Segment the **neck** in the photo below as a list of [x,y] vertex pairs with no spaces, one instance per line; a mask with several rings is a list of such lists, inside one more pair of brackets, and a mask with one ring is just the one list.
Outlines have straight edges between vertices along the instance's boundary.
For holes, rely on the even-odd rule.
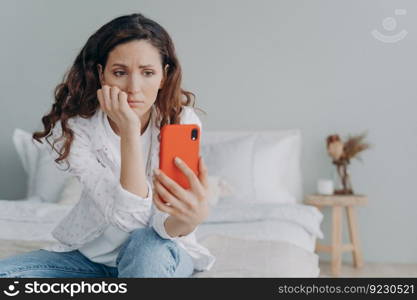
[[150,122],[151,110],[150,108],[144,115],[140,117],[141,124],[141,128],[140,132],[141,136],[146,129]]

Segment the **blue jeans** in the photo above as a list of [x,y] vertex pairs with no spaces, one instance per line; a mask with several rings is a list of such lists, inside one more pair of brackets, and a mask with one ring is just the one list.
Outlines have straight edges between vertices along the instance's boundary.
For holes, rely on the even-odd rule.
[[85,278],[90,277],[117,277],[121,278],[134,277],[191,277],[194,268],[191,256],[181,247],[171,240],[162,238],[150,227],[133,230],[124,244],[122,244],[116,262],[117,267],[113,267],[91,261],[77,250],[66,252],[55,252],[42,249],[13,256],[0,260],[0,277],[8,277],[15,278],[22,277],[65,278],[81,277]]

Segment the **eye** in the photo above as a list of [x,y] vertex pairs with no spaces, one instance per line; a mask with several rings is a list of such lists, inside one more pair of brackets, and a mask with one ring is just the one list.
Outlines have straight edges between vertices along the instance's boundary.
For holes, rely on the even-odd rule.
[[122,71],[118,71],[114,72],[114,76],[115,75],[117,76],[115,77],[119,77],[122,75],[118,75],[116,74],[122,73],[126,73]]
[[[124,74],[126,74],[126,72],[121,71],[117,71],[113,73],[116,77],[118,77],[122,76],[121,73]],[[149,71],[144,72],[145,74],[145,76],[149,77],[155,74],[153,73],[155,72]]]

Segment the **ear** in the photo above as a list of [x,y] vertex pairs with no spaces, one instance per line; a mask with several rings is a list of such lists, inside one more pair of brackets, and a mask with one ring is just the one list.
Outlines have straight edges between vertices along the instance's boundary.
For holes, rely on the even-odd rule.
[[97,64],[97,68],[99,76],[99,79],[102,86],[104,85],[103,70],[102,66],[101,64]]
[[163,89],[162,88],[166,80],[168,70],[169,66],[169,64],[166,64],[164,70],[164,75],[162,80],[161,81],[159,89]]

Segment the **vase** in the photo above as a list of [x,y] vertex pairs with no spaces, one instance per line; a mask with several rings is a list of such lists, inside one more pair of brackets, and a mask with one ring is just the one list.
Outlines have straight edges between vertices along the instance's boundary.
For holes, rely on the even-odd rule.
[[352,186],[351,181],[350,175],[348,171],[348,165],[346,164],[334,164],[335,166],[332,178],[333,178],[334,184],[334,194],[337,195],[350,195],[354,194]]

